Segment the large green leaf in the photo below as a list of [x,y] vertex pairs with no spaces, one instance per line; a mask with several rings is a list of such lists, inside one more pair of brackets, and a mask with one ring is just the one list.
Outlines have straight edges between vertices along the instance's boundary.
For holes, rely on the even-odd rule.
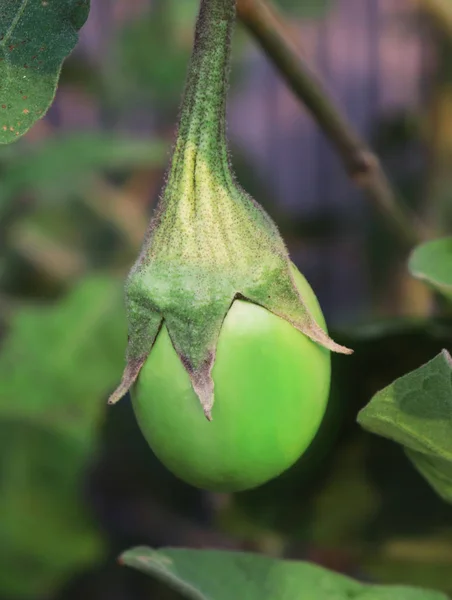
[[0,7],[0,143],[12,142],[25,133],[35,121],[43,116],[49,107],[54,97],[62,62],[73,49],[78,39],[78,31],[86,20],[89,10],[89,0],[2,0]]
[[27,308],[19,311],[12,320],[9,333],[3,342],[0,363],[0,596],[26,598],[49,597],[52,590],[79,569],[101,558],[103,545],[98,531],[91,523],[80,496],[84,471],[95,447],[97,429],[104,410],[104,398],[114,383],[123,361],[122,352],[126,337],[125,320],[122,310],[122,284],[114,279],[98,277],[84,280],[63,300],[57,305]]
[[424,281],[448,298],[452,299],[452,237],[448,237],[427,242],[416,248],[412,253],[409,260],[409,269],[412,275],[417,278]]
[[191,600],[229,600],[233,598],[252,600],[428,600],[447,600],[443,593],[404,587],[365,586],[352,579],[310,563],[278,560],[263,556],[249,553],[207,550],[166,549],[158,551],[143,547],[126,551],[121,558],[121,562],[146,573],[165,583]]
[[408,456],[437,492],[446,500],[452,503],[452,358],[445,350],[431,361],[414,371],[400,378],[376,394],[371,401],[358,415],[358,422],[367,430],[402,444]]

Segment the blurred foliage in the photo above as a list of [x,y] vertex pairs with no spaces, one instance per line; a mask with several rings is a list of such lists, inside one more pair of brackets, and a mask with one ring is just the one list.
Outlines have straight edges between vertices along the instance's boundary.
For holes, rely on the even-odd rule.
[[[14,147],[14,152],[0,153],[2,177],[0,227],[6,234],[2,239],[0,314],[5,331],[0,351],[0,425],[3,448],[0,463],[0,596],[24,598],[46,597],[83,567],[91,567],[104,559],[106,549],[102,534],[83,498],[87,469],[96,451],[98,434],[108,393],[123,365],[123,350],[126,339],[122,284],[123,270],[115,274],[114,238],[123,252],[119,265],[133,257],[126,250],[132,245],[134,255],[145,229],[145,207],[129,211],[130,197],[114,201],[114,189],[119,196],[121,188],[102,180],[102,172],[114,172],[119,185],[132,167],[138,175],[145,168],[158,168],[163,163],[165,143],[91,134],[70,136],[32,144],[22,142]],[[107,257],[103,257],[102,242],[111,247]],[[125,223],[122,234],[113,230],[118,223]],[[17,198],[29,198],[26,203],[17,205]],[[17,264],[28,267],[18,272]],[[28,577],[22,577],[25,564]],[[95,250],[102,255],[96,259]]]
[[[102,410],[101,397],[107,393],[122,365],[121,348],[126,337],[119,281],[99,277],[85,280],[55,306],[35,307],[21,310],[10,322],[0,358],[0,379],[2,386],[0,401],[0,422],[2,446],[0,465],[0,554],[1,558],[0,589],[7,595],[33,598],[47,594],[78,569],[99,559],[102,546],[96,526],[88,521],[80,495],[83,474],[93,450]],[[25,563],[27,576],[23,576]]]
[[1,117],[0,144],[12,142],[27,131],[48,109],[54,97],[62,62],[73,49],[78,39],[78,31],[87,19],[89,10],[89,0],[59,0],[52,2],[4,2],[0,8],[0,80],[3,84],[0,88],[0,111]]
[[0,193],[0,211],[4,210],[14,201],[18,194],[28,193],[31,189],[41,202],[49,202],[49,198],[59,199],[63,190],[67,193],[69,189],[80,189],[81,185],[93,185],[89,174],[96,174],[100,171],[125,170],[132,168],[145,168],[158,163],[164,164],[166,158],[167,144],[159,140],[142,140],[99,133],[85,133],[56,137],[30,145],[15,145],[12,152],[5,148],[0,148],[0,171],[2,182]]
[[[174,111],[178,106],[192,43],[193,28],[198,8],[198,0],[186,0],[181,7],[179,0],[157,0],[149,14],[128,23],[117,40],[117,45],[114,49],[115,60],[111,70],[111,77],[108,83],[115,88],[115,96],[121,98],[135,96],[143,98],[143,92],[149,101],[154,103],[161,110],[169,104]],[[118,67],[122,77],[118,78]],[[121,89],[117,89],[119,80]]]

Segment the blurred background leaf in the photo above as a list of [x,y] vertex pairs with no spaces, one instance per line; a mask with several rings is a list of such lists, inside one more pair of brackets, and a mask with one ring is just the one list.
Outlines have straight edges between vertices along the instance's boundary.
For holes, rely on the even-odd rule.
[[122,365],[122,347],[126,337],[120,281],[103,278],[92,278],[83,282],[56,306],[42,306],[20,310],[10,322],[0,358],[0,424],[3,449],[0,461],[0,526],[1,550],[0,589],[11,597],[36,597],[47,594],[73,573],[101,558],[102,545],[99,530],[89,518],[82,502],[80,486],[89,459],[95,448],[96,433],[104,409],[100,399],[108,393]]
[[49,196],[60,198],[63,190],[66,194],[71,189],[92,185],[90,177],[100,171],[127,170],[165,164],[168,148],[166,144],[158,140],[143,140],[98,133],[86,133],[57,137],[18,149],[17,154],[3,153],[0,147],[0,165],[2,181],[0,192],[0,210],[7,208],[9,203],[13,202],[18,194],[31,191],[45,202],[49,200]]
[[[177,0],[159,0],[153,4],[151,12],[128,24],[117,41],[116,59],[111,71],[110,85],[123,96],[129,97],[137,94],[139,98],[145,92],[149,101],[154,102],[161,111],[170,103],[175,109],[179,104],[186,70],[191,50],[192,38],[192,28],[196,18],[199,4],[197,0],[188,0],[181,6]],[[118,79],[118,66],[123,77]],[[122,89],[118,90],[118,81]],[[142,51],[146,46],[146,53]]]

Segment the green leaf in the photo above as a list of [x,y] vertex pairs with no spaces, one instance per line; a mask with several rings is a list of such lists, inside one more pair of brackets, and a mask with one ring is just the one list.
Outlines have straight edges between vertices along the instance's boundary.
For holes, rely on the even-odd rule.
[[54,589],[81,568],[103,558],[103,545],[100,534],[92,523],[83,504],[80,492],[87,463],[95,448],[97,430],[104,411],[106,396],[122,366],[123,347],[126,336],[121,283],[113,279],[99,277],[85,280],[57,305],[27,308],[20,311],[13,318],[0,355],[0,532],[0,595],[10,598],[50,597]]
[[78,40],[78,31],[86,20],[89,10],[89,0],[3,0],[0,9],[0,143],[10,143],[25,133],[37,120],[43,116],[53,101],[63,60],[72,51]]
[[228,600],[235,598],[250,600],[431,600],[447,600],[443,594],[404,587],[365,586],[352,579],[310,563],[278,560],[255,554],[236,552],[205,550],[167,549],[156,551],[142,546],[125,552],[120,559],[122,563],[135,568],[163,582],[191,600]]
[[409,260],[409,272],[416,278],[424,281],[448,298],[452,299],[452,237],[448,237],[427,242],[417,247],[412,253]]
[[402,444],[409,458],[442,498],[452,503],[452,358],[444,349],[437,357],[416,370],[400,378],[376,394],[371,401],[358,415],[358,421],[362,427],[372,432]]

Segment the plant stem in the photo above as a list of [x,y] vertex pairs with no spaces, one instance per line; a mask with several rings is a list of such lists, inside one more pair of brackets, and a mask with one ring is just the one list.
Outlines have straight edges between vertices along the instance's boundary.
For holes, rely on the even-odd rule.
[[200,9],[196,25],[194,47],[189,68],[181,110],[176,144],[172,161],[173,165],[172,174],[179,174],[179,169],[187,160],[186,153],[191,153],[195,169],[196,159],[192,149],[202,149],[205,160],[212,164],[218,163],[219,159],[227,155],[226,140],[226,99],[229,73],[232,31],[235,21],[236,12],[235,8],[236,0],[201,0]]
[[265,0],[237,0],[237,15],[253,35],[277,68],[295,94],[307,107],[338,152],[345,168],[353,182],[364,191],[385,217],[402,242],[408,247],[412,247],[427,237],[424,227],[412,213],[399,200],[381,166],[377,157],[355,130],[329,97],[317,75],[298,53],[294,45],[290,42],[284,26],[274,8],[269,6]]

